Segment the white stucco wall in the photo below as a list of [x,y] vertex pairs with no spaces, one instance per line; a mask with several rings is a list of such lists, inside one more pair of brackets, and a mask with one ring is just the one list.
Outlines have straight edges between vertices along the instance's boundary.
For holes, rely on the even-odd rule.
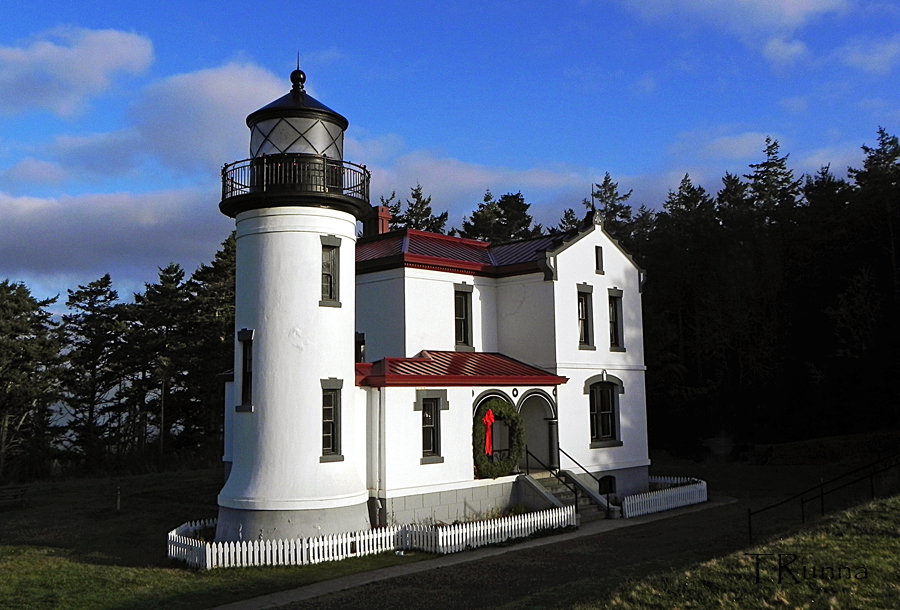
[[[643,349],[642,318],[639,270],[596,224],[593,230],[571,244],[556,256],[557,280],[553,282],[556,307],[556,365],[560,367],[575,366],[605,367],[619,365],[644,365]],[[579,283],[593,286],[592,296],[594,351],[579,349],[577,305]],[[622,290],[623,334],[624,352],[611,351],[609,340],[609,312],[608,307],[609,289]],[[603,247],[604,273],[599,275],[595,269],[595,246]]]
[[[559,389],[559,424],[560,446],[589,470],[601,471],[649,466],[646,426],[645,374],[640,283],[640,271],[625,253],[596,225],[591,231],[566,247],[556,257],[557,280],[552,282],[556,307],[554,321],[557,337],[555,366],[550,370],[571,380]],[[585,393],[585,381],[605,373],[622,381],[625,392],[616,396],[618,409],[617,438],[622,446],[591,448],[589,410],[589,395]],[[585,283],[592,287],[592,306],[593,350],[579,349],[577,285]],[[625,351],[611,350],[609,336],[609,289],[622,290],[622,342]],[[596,272],[595,246],[603,247],[603,274]],[[574,467],[565,457],[561,456],[561,468]]]
[[555,365],[556,326],[554,320],[554,283],[545,281],[542,273],[524,275],[497,279],[497,295],[496,320],[498,339],[498,351],[513,358],[541,368],[550,369]]
[[404,323],[405,313],[404,269],[391,269],[383,271],[361,275],[356,280],[356,330],[366,334],[366,361],[373,362],[386,357],[407,357],[405,343],[406,331]]
[[[221,507],[258,510],[323,509],[360,504],[368,498],[365,482],[365,409],[357,406],[354,363],[354,315],[355,291],[354,270],[356,221],[351,215],[331,210],[298,207],[255,210],[237,215],[237,247],[236,328],[254,329],[253,412],[234,412],[232,420],[233,463],[231,473],[218,499]],[[341,422],[343,461],[322,463],[322,379],[342,379]],[[320,307],[322,235],[340,237],[340,307]],[[241,397],[241,345],[236,342],[235,397]]]
[[404,268],[365,274],[357,279],[357,331],[366,333],[366,349],[367,361],[373,362],[385,357],[411,357],[426,349],[451,351],[455,349],[455,334],[454,285],[464,283],[472,286],[472,337],[475,350],[493,352],[498,350],[496,316],[497,301],[495,279],[417,269]]

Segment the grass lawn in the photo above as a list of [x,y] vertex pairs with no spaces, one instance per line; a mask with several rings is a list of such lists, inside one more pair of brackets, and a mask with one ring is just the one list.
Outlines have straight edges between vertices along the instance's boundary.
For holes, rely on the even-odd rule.
[[[165,533],[184,522],[216,517],[216,496],[222,485],[221,469],[30,484],[25,507],[0,510],[0,609],[203,609],[362,571],[429,559],[427,554],[382,555],[303,567],[195,571],[167,558]],[[791,537],[715,560],[688,570],[640,578],[715,555],[710,554],[691,560],[681,551],[669,562],[631,573],[640,580],[618,587],[628,575],[611,571],[609,586],[599,595],[596,580],[577,576],[558,584],[556,596],[553,584],[536,577],[532,601],[545,603],[517,607],[578,608],[795,608],[900,608],[900,498],[880,501],[822,521],[817,528],[800,531]],[[729,495],[754,508],[779,500],[824,478],[849,470],[848,455],[868,459],[881,437],[858,438],[858,450],[847,451],[848,438],[775,448],[765,466],[751,463],[710,464],[661,459],[654,461],[655,473],[698,476],[708,481],[712,490]],[[851,568],[854,577],[865,567],[867,578],[810,578],[777,582],[777,554],[798,556],[793,566]],[[436,578],[456,573],[450,568],[405,579],[414,584],[401,599],[395,581],[383,583],[390,590],[387,599],[413,609],[428,601],[428,587],[437,592]],[[537,555],[552,555],[562,568],[576,557],[567,555],[576,546],[593,558],[598,551],[590,539],[561,548],[547,547]],[[796,510],[784,519],[769,518],[753,524],[760,537],[796,526]],[[454,568],[466,576],[454,584],[453,592],[464,592],[480,576],[482,561]],[[375,586],[352,591],[359,599],[344,608],[372,604]],[[521,554],[515,553],[489,561],[510,561],[512,572],[522,571]],[[773,553],[760,559],[760,583],[755,582],[755,558],[742,553]],[[745,524],[740,519],[722,525],[743,535]],[[897,447],[897,434],[884,435],[885,451]],[[742,544],[739,539],[718,554],[728,553]],[[309,600],[314,608],[327,600]],[[831,452],[832,445],[846,450]],[[448,607],[437,602],[428,607]]]
[[661,610],[714,609],[752,610],[774,608],[895,610],[900,607],[900,495],[867,504],[833,516],[817,526],[778,540],[704,563],[686,571],[652,576],[620,587],[610,598],[594,604],[576,605],[576,609]]
[[[195,571],[166,558],[166,532],[186,521],[216,517],[216,494],[222,483],[220,469],[100,479],[88,479],[30,485],[25,508],[0,511],[0,609],[200,609],[296,587],[357,572],[417,561],[431,556],[417,552],[398,557],[391,553],[312,566],[229,570]],[[117,495],[121,494],[121,511],[116,511]]]

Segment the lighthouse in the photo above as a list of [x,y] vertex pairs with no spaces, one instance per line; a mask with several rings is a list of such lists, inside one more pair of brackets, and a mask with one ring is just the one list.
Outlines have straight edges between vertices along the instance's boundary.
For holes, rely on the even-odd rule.
[[357,222],[371,217],[368,170],[342,159],[347,119],[310,96],[303,87],[307,76],[298,69],[291,74],[292,91],[246,117],[250,133],[250,158],[223,167],[220,212],[235,219],[237,249],[234,382],[226,412],[226,482],[218,497],[219,513],[216,540],[288,539],[369,528],[365,458],[365,401],[355,400],[355,251]]

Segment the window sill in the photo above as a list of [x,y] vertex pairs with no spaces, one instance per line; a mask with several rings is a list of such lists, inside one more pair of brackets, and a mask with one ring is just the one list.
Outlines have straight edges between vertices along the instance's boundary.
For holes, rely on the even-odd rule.
[[626,352],[626,348],[622,347],[615,346],[611,346],[610,348],[610,352],[617,352],[622,353]]
[[327,454],[329,455],[324,455],[320,457],[320,463],[337,462],[344,461],[344,456],[339,454]]
[[255,411],[254,407],[251,403],[250,405],[237,405],[235,408],[235,412],[242,413],[251,413]]
[[623,446],[623,442],[619,440],[611,440],[607,441],[600,441],[590,443],[590,449],[603,448],[619,447]]
[[605,275],[605,271],[603,270],[595,270],[595,274],[598,275]]
[[445,459],[441,456],[426,456],[421,458],[420,463],[422,465],[428,464],[443,463]]
[[475,352],[475,348],[473,346],[467,345],[456,345],[455,347],[455,351],[460,352]]
[[331,307],[340,308],[342,304],[338,301],[328,300],[319,300],[319,307]]
[[583,344],[579,344],[578,348],[579,350],[592,351],[596,351],[596,347],[592,345]]

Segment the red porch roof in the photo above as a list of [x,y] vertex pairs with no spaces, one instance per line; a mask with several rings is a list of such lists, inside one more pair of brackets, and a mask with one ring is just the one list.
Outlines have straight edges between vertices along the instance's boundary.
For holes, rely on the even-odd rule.
[[374,363],[356,364],[356,385],[361,386],[383,387],[388,386],[436,386],[440,387],[459,386],[556,386],[567,382],[568,378],[551,374],[498,353],[441,351],[424,350],[414,358],[385,358]]

